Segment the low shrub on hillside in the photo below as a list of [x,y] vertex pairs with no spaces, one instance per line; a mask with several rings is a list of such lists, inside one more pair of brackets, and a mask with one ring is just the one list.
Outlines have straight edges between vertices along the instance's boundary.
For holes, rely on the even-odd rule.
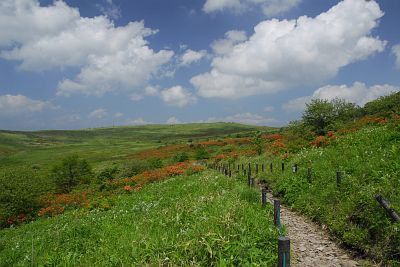
[[88,162],[84,159],[79,158],[77,155],[73,155],[64,158],[61,162],[53,166],[51,173],[51,177],[54,181],[56,185],[58,191],[66,193],[70,192],[73,188],[80,184],[86,184],[90,183],[94,175],[92,171],[91,167]]
[[36,216],[36,212],[42,207],[39,198],[43,193],[53,188],[53,184],[45,178],[38,175],[37,172],[31,169],[21,169],[19,170],[8,170],[0,173],[0,228],[8,227],[14,225],[24,222],[29,221]]

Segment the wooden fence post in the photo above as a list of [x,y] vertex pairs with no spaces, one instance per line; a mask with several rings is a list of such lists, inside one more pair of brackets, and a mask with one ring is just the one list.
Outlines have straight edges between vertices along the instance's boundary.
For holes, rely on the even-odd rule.
[[254,190],[255,186],[255,177],[252,177],[251,180],[251,186]]
[[261,193],[262,207],[265,207],[266,206],[267,198],[267,192],[266,188],[262,188]]
[[274,225],[279,228],[280,228],[280,200],[276,200],[275,198],[274,203]]
[[283,161],[281,165],[282,167],[282,173],[284,173],[285,165]]
[[388,202],[380,195],[376,195],[375,198],[379,203],[385,210],[395,223],[396,223],[400,222],[400,217],[393,208],[391,208]]
[[290,238],[281,236],[278,240],[278,267],[290,267]]

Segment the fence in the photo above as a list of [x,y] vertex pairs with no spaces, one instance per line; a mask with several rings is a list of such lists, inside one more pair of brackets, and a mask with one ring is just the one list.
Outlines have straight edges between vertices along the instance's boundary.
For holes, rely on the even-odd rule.
[[[276,227],[278,227],[280,235],[278,241],[278,267],[286,267],[290,266],[290,238],[282,236],[280,217],[280,201],[275,199],[273,203],[274,207],[274,223]],[[240,174],[240,168],[244,176],[247,176],[247,185],[255,190],[255,176],[251,175],[253,171],[252,166],[255,166],[254,170],[256,176],[259,172],[259,163],[253,164],[248,162],[246,170],[243,164],[235,166],[235,164],[215,164],[207,165],[207,167],[217,170],[226,175],[232,176],[232,170],[236,170],[236,174]],[[375,199],[386,212],[395,224],[396,223],[400,222],[400,217],[396,211],[392,208],[390,206],[389,202],[380,195],[376,195]],[[336,187],[340,188],[342,186],[343,176],[342,171],[337,170],[334,177],[336,181]],[[267,188],[261,188],[261,205],[265,208],[267,201]],[[308,166],[306,174],[307,182],[312,184],[313,180],[313,169]],[[292,173],[297,173],[300,167],[296,164],[291,167]],[[263,162],[261,165],[261,172],[266,173],[266,166]],[[285,163],[281,162],[281,167],[282,175],[285,171]],[[272,174],[274,169],[272,163],[269,163],[269,170]]]

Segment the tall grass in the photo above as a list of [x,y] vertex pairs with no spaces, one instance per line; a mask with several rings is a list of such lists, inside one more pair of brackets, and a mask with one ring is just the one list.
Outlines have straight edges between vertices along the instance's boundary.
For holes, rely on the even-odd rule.
[[248,188],[242,183],[218,174],[212,170],[189,176],[177,176],[163,182],[148,185],[142,191],[118,196],[114,200],[115,204],[109,211],[91,210],[93,211],[75,210],[51,219],[43,219],[18,227],[0,231],[0,262],[4,266],[51,265],[81,266],[132,265],[141,266],[145,265],[184,266],[192,265],[211,266],[224,266],[228,265],[241,266],[251,265],[274,266],[276,262],[277,242],[277,232],[272,223],[272,207],[262,208],[259,202],[259,193]]

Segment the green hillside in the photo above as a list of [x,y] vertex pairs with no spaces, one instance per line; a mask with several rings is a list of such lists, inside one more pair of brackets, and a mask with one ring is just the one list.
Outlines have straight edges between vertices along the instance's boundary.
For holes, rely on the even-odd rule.
[[30,132],[0,131],[0,169],[10,167],[35,165],[46,170],[54,162],[69,154],[77,154],[85,158],[96,167],[98,166],[107,165],[107,162],[117,162],[126,160],[130,155],[142,150],[155,148],[173,143],[186,143],[189,139],[198,140],[212,138],[222,138],[226,136],[247,135],[253,131],[261,129],[273,129],[265,127],[250,126],[232,123],[211,123],[207,124],[153,125],[91,129],[68,131],[44,131]]
[[18,227],[0,231],[0,266],[46,266],[50,265],[73,266],[160,266],[188,266],[192,265],[211,266],[242,266],[246,265],[275,266],[277,249],[276,242],[278,234],[272,222],[272,207],[262,208],[259,202],[259,193],[248,188],[243,182],[208,171],[203,173],[186,176],[178,176],[162,182],[149,185],[139,192],[121,194],[112,198],[113,206],[106,210],[98,208],[90,210],[82,209],[71,211],[54,218],[43,219]]

